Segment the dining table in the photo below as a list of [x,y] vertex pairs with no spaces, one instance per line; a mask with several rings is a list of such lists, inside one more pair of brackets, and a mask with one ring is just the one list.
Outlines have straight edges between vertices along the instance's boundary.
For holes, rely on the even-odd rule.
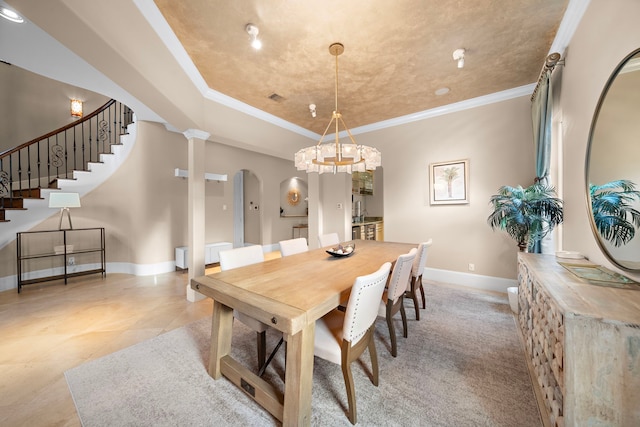
[[[190,286],[196,291],[213,299],[213,311],[208,372],[211,377],[217,380],[224,376],[241,389],[286,426],[309,426],[311,419],[311,402],[313,371],[315,322],[347,300],[356,277],[376,272],[384,262],[395,262],[398,256],[408,252],[418,244],[387,242],[371,240],[355,240],[341,245],[353,244],[356,248],[350,255],[337,257],[327,253],[328,248],[315,249],[295,255],[272,259],[259,263],[202,276],[191,279]],[[284,392],[266,381],[231,356],[233,313],[234,309],[258,320],[281,332],[286,342]]]

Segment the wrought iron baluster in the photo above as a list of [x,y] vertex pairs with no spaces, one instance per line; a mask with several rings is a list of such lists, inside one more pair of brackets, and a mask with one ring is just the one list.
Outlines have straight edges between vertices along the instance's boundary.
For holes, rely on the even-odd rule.
[[[27,185],[30,186],[31,184],[31,157],[31,146],[30,146],[28,147],[27,148]],[[22,190],[22,184],[21,182],[21,186],[20,190]]]
[[[120,143],[119,136],[127,133],[127,126],[133,122],[133,113],[129,107],[112,99],[94,112],[79,120],[5,152],[0,155],[0,207],[7,207],[17,197],[36,197],[40,188],[49,187],[58,179],[73,179],[74,170],[87,170],[88,162],[99,161],[102,154],[111,152],[111,145]],[[89,126],[87,131],[84,126]]]

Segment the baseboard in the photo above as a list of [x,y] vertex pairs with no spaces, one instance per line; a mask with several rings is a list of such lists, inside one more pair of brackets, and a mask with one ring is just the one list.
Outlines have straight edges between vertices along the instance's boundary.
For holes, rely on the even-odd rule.
[[[151,264],[113,263],[106,263],[106,273],[118,273],[129,274],[137,276],[145,276],[172,272],[176,270],[174,261],[168,261],[163,263]],[[17,275],[12,275],[0,278],[0,292],[13,289],[17,289]],[[36,271],[32,272],[22,277],[28,279],[43,277],[53,274],[63,274],[55,268],[53,273],[49,268],[48,270]],[[91,266],[80,265],[80,270],[99,268],[97,265],[89,265]]]
[[166,261],[166,262],[151,264],[114,263],[107,263],[107,268],[106,266],[107,273],[118,273],[129,274],[139,276],[146,276],[171,272],[176,271],[176,265],[175,261]]
[[487,276],[466,273],[430,268],[426,267],[424,271],[422,279],[426,281],[430,280],[469,287],[484,290],[507,293],[507,287],[517,286],[517,281],[514,279],[509,279]]
[[[507,287],[517,286],[516,280],[451,271],[431,268],[425,268],[423,275],[425,281],[430,280],[485,290],[507,293]],[[106,273],[119,273],[143,276],[166,273],[176,271],[175,261],[161,262],[163,263],[147,264],[117,263],[107,263],[106,268]],[[0,278],[0,291],[3,291],[17,288],[17,279],[15,275]],[[268,252],[279,249],[278,244],[263,246],[264,251]]]

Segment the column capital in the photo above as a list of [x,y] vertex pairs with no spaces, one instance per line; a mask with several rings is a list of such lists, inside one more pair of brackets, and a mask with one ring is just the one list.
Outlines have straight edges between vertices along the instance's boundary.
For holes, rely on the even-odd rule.
[[210,134],[210,133],[197,129],[188,129],[182,133],[187,139],[197,138],[205,141],[209,138]]

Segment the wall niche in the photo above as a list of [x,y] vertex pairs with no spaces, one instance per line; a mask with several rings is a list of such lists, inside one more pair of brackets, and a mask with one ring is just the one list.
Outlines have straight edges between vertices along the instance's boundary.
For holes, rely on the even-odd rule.
[[298,177],[292,177],[281,182],[280,187],[280,217],[308,217],[308,186],[306,181]]

